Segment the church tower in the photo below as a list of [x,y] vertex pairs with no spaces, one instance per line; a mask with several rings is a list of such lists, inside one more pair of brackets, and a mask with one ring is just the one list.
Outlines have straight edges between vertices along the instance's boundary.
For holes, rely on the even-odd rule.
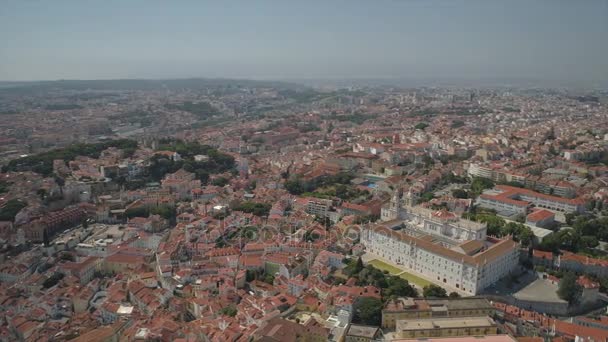
[[417,204],[418,196],[411,191],[411,189],[405,194],[404,199],[404,205],[407,207],[412,207],[416,205]]
[[395,189],[392,197],[389,203],[381,208],[381,217],[382,221],[389,221],[394,220],[400,218],[401,214],[402,205],[401,196],[399,189]]

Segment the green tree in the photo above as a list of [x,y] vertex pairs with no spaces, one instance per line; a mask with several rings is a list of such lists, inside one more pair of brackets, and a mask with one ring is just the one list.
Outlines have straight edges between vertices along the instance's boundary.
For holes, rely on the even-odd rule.
[[444,288],[437,285],[431,284],[426,286],[423,289],[423,296],[426,297],[432,297],[443,298],[447,297],[447,293],[445,289]]
[[222,315],[224,315],[232,317],[236,316],[237,312],[237,310],[235,306],[234,305],[230,305],[225,307],[224,307],[218,312]]
[[364,266],[361,257],[358,257],[356,260],[354,259],[349,260],[346,267],[343,269],[345,274],[346,274],[350,277],[358,275],[364,268]]
[[215,186],[223,187],[229,183],[229,181],[227,178],[223,177],[218,177],[214,179],[213,179],[211,183]]
[[557,293],[560,298],[567,301],[570,304],[575,303],[580,297],[582,293],[582,288],[577,282],[577,278],[575,274],[570,272],[564,274],[563,278],[560,280]]
[[418,130],[423,130],[429,126],[427,123],[421,122],[417,124],[413,127]]
[[433,192],[425,192],[419,197],[418,202],[421,203],[427,202],[435,198]]
[[383,303],[380,299],[369,297],[358,297],[353,305],[353,322],[360,324],[375,326],[379,326],[381,322],[381,311],[383,307]]
[[56,272],[55,273],[45,280],[42,284],[43,288],[47,289],[57,284],[64,276],[62,273]]
[[0,180],[0,194],[2,194],[8,192],[9,189],[12,184],[12,183],[2,180]]
[[461,297],[459,293],[455,292],[450,292],[448,296],[448,297],[452,299],[459,298]]
[[270,274],[266,274],[264,278],[264,282],[265,282],[272,285],[274,283],[274,279],[275,279],[274,275]]
[[268,203],[261,203],[249,201],[245,201],[233,207],[232,210],[236,211],[240,211],[248,213],[252,213],[257,216],[261,217],[268,216],[270,210],[272,205]]
[[474,195],[475,193],[475,197],[482,193],[483,191],[484,190],[489,189],[494,187],[494,182],[489,179],[480,177],[475,177],[472,182],[471,185],[471,190]]
[[44,200],[46,198],[47,194],[47,190],[43,188],[41,188],[36,191],[36,192],[38,196],[39,196],[41,200]]
[[8,200],[2,208],[0,208],[0,221],[14,221],[15,217],[21,210],[27,206],[26,202],[16,199]]
[[452,195],[454,198],[465,199],[469,198],[469,195],[467,191],[462,189],[455,189],[453,190],[452,191]]
[[414,287],[410,285],[408,281],[402,278],[395,276],[387,276],[387,282],[388,286],[383,289],[383,297],[418,297],[418,292]]
[[296,195],[302,194],[304,191],[301,183],[299,179],[298,178],[294,178],[286,181],[284,185],[285,189],[291,194]]

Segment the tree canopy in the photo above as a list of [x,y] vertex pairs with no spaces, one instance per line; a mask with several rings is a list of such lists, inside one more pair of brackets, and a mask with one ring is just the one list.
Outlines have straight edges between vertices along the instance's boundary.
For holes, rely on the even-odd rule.
[[564,274],[563,278],[560,280],[557,293],[560,298],[566,301],[571,304],[577,301],[580,297],[582,293],[582,288],[577,282],[577,278],[575,274],[570,272]]
[[19,211],[27,206],[27,202],[17,199],[12,199],[7,201],[4,206],[0,210],[0,221],[14,221],[15,217]]
[[369,297],[358,297],[353,305],[353,322],[360,324],[375,326],[379,326],[381,322],[381,312],[383,307],[383,303],[380,299]]
[[417,124],[413,127],[418,130],[423,130],[429,126],[427,123],[421,122]]
[[215,115],[222,114],[219,110],[208,102],[204,101],[200,102],[193,102],[189,101],[181,104],[169,104],[165,105],[165,108],[174,110],[178,110],[188,112],[193,114],[201,119],[205,119]]
[[430,297],[445,298],[448,296],[446,290],[442,287],[441,287],[437,285],[431,284],[423,287],[423,296],[426,297]]
[[137,147],[137,142],[133,140],[123,139],[91,144],[74,144],[64,148],[55,149],[33,155],[12,160],[4,167],[4,171],[32,171],[49,177],[53,172],[53,161],[59,159],[67,162],[73,160],[79,156],[84,156],[94,158],[98,158],[103,150],[112,147],[120,149],[131,149]]
[[257,216],[263,217],[264,216],[268,216],[270,210],[272,205],[268,203],[263,203],[248,201],[240,203],[231,209],[235,211],[240,211],[248,213],[252,213]]
[[[294,195],[299,195],[306,192],[314,192],[317,188],[334,186],[341,185],[346,185],[350,184],[351,180],[355,178],[353,174],[345,172],[342,172],[335,175],[329,175],[318,177],[312,180],[304,180],[301,175],[295,175],[286,181],[284,185],[287,191]],[[347,188],[340,188],[342,190],[336,190],[336,196],[338,191],[345,195],[348,190]]]
[[475,197],[479,195],[484,191],[482,190],[493,188],[495,184],[492,180],[485,178],[480,177],[476,177],[472,180],[471,187],[471,192],[475,195],[472,197]]

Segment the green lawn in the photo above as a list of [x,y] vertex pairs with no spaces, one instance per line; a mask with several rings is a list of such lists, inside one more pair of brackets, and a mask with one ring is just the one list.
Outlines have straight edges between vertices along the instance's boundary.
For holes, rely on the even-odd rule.
[[420,287],[424,287],[433,283],[424,279],[409,273],[403,271],[403,270],[391,265],[377,259],[373,259],[367,263],[383,271],[388,271],[392,275],[401,274],[398,276],[404,279],[411,283],[419,286]]
[[383,271],[388,271],[391,275],[395,275],[400,273],[404,270],[402,270],[377,259],[375,259],[370,261],[367,263]]
[[409,273],[405,272],[399,275],[399,277],[400,277],[407,280],[411,283],[417,285],[422,288],[429,285],[433,284],[433,283],[424,279]]

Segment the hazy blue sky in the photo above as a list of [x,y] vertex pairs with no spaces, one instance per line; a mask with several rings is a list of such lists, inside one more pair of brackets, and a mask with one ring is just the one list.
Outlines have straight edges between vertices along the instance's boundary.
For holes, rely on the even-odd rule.
[[469,79],[501,77],[604,81],[608,79],[608,0],[503,0],[423,0],[315,1],[311,0],[277,1],[179,1],[128,0],[70,1],[55,0],[47,1],[1,0],[0,5],[0,80],[203,77],[262,78],[363,78],[367,77],[462,78]]

